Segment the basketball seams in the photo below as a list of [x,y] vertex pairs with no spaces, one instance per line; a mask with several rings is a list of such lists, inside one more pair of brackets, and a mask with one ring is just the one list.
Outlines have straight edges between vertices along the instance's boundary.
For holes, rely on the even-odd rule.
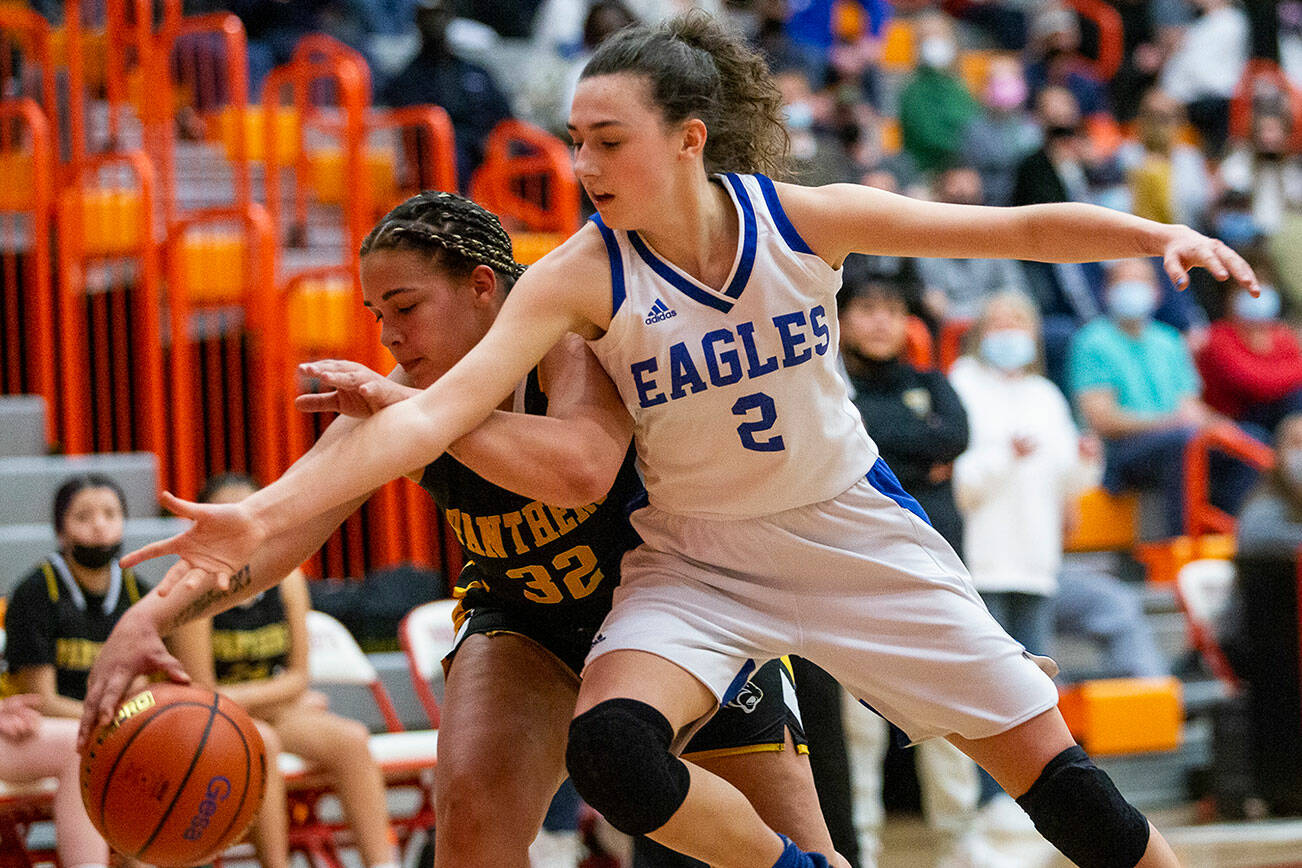
[[155,841],[184,792],[187,783],[202,754],[205,745],[212,730],[213,722],[216,718],[221,695],[214,693],[213,701],[210,707],[210,715],[201,738],[194,749],[189,766],[177,785],[176,790],[171,802],[159,819],[154,830],[144,844],[133,856],[143,859],[143,855]]
[[[225,841],[236,823],[240,819],[249,791],[253,772],[252,765],[252,752],[243,730],[234,718],[219,708],[215,708],[216,714],[228,722],[239,737],[244,750],[246,767],[243,789],[237,806],[227,826],[219,837],[219,840]],[[265,787],[265,763],[263,769],[263,787]],[[252,822],[252,815],[247,822]],[[210,853],[205,856],[214,855]]]
[[[190,706],[197,706],[206,707],[206,703],[199,703],[186,701],[157,706],[147,716],[137,720],[138,725],[125,742],[118,750],[112,764],[105,775],[97,803],[100,825],[104,823],[104,814],[109,788],[117,768],[132,744],[145,728],[161,714],[171,709]],[[88,753],[85,768],[89,769],[90,761],[95,755],[95,751],[103,748],[103,743],[97,743]]]

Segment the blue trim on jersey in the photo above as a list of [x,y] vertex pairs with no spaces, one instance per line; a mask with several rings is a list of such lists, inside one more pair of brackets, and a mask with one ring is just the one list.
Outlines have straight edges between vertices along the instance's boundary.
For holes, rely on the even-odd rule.
[[893,472],[884,460],[879,457],[866,475],[866,479],[874,488],[894,501],[903,508],[913,513],[929,524],[931,523],[923,508],[915,498],[904,490]]
[[754,659],[748,659],[727,689],[720,701],[720,707],[724,706],[736,698],[751,676],[756,669],[756,665]]
[[675,288],[693,300],[726,313],[732,309],[733,302],[718,297],[695,285],[657,257],[647,246],[635,231],[629,230],[628,236],[635,250],[647,265],[659,276]]
[[597,226],[607,250],[611,270],[612,292],[612,317],[620,308],[625,300],[626,294],[621,252],[613,232],[604,223],[599,214],[594,214],[590,219]]
[[755,259],[757,244],[757,223],[753,205],[740,178],[735,173],[726,173],[725,177],[733,188],[743,216],[743,242],[742,255],[735,275],[723,294],[731,298],[738,299],[746,287]]
[[754,175],[759,185],[769,212],[781,236],[788,246],[795,252],[810,254],[814,253],[790,222],[779,200],[774,183],[769,177],[758,173]]

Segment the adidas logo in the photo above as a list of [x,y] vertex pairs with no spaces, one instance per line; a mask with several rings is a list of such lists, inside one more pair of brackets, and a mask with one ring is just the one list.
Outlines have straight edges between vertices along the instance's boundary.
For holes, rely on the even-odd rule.
[[657,299],[652,306],[648,316],[644,319],[645,324],[650,325],[676,316],[676,311],[668,308],[662,300]]

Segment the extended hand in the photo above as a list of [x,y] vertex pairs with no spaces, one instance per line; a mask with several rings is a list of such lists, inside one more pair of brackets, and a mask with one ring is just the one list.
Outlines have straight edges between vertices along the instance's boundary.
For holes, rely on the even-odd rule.
[[149,544],[123,557],[119,563],[125,568],[159,556],[175,554],[181,559],[169,569],[163,583],[170,589],[184,580],[191,583],[212,581],[221,591],[230,588],[230,580],[238,565],[247,564],[267,535],[245,502],[226,504],[200,504],[182,500],[165,491],[159,499],[162,505],[180,517],[192,520],[194,524],[185,531],[168,539]]
[[331,391],[306,393],[298,396],[295,402],[297,408],[305,412],[334,412],[356,417],[367,417],[390,405],[418,393],[415,389],[404,386],[359,363],[343,360],[323,360],[301,364],[298,369],[302,376],[315,380]]
[[1208,270],[1217,281],[1225,281],[1232,278],[1248,289],[1254,297],[1259,293],[1256,277],[1251,268],[1241,256],[1222,241],[1205,236],[1187,227],[1176,227],[1175,237],[1167,243],[1163,256],[1163,262],[1166,273],[1179,289],[1187,288],[1189,280],[1187,272],[1194,267],[1200,266]]

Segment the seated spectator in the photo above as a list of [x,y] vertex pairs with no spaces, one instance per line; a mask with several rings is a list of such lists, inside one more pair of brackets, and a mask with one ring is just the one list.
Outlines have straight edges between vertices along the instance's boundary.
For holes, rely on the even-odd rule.
[[1209,202],[1211,186],[1203,156],[1197,149],[1178,140],[1178,135],[1185,116],[1181,104],[1159,89],[1151,89],[1142,98],[1136,122],[1137,142],[1126,143],[1119,154],[1130,188],[1133,214],[1157,221],[1203,227]]
[[1198,367],[1204,381],[1204,400],[1215,410],[1260,432],[1259,439],[1266,440],[1284,417],[1302,410],[1302,350],[1293,331],[1280,320],[1280,293],[1269,284],[1262,286],[1256,299],[1242,288],[1233,289],[1225,317],[1211,325],[1207,342],[1197,355]]
[[106,868],[109,861],[109,848],[89,819],[81,798],[80,777],[81,758],[77,748],[77,721],[69,719],[44,717],[37,710],[42,698],[34,694],[22,694],[0,699],[0,780],[10,784],[30,784],[50,776],[59,779],[53,802],[56,847],[60,865],[70,868]]
[[1159,80],[1161,89],[1185,106],[1191,122],[1203,137],[1204,152],[1215,159],[1221,155],[1228,137],[1229,105],[1247,62],[1249,27],[1247,16],[1232,0],[1190,0],[1202,14],[1185,27],[1176,46],[1166,61]]
[[784,119],[790,142],[789,154],[792,172],[802,184],[817,185],[852,181],[855,177],[855,167],[837,135],[833,125],[833,104],[826,94],[815,93],[803,70],[793,67],[777,72],[775,81],[782,95]]
[[1277,91],[1272,91],[1267,97],[1254,99],[1251,141],[1235,147],[1222,162],[1220,168],[1221,179],[1227,189],[1250,197],[1253,223],[1258,234],[1272,236],[1280,229],[1287,215],[1302,213],[1302,157],[1289,149],[1293,131],[1293,120],[1287,98]]
[[[936,321],[971,320],[977,317],[986,298],[999,291],[1025,291],[1023,271],[1016,261],[1003,259],[966,259],[919,258],[915,264],[923,286],[923,303]],[[980,176],[974,168],[956,167],[945,170],[937,177],[932,198],[941,202],[976,205],[985,204]]]
[[453,14],[451,0],[420,0],[416,21],[421,37],[421,50],[405,68],[390,80],[380,95],[378,103],[388,106],[405,106],[419,104],[436,104],[447,111],[455,132],[458,182],[462,189],[467,188],[472,174],[482,161],[484,141],[497,123],[511,117],[510,105],[488,71],[455,55],[447,43],[447,28]]
[[861,82],[866,91],[871,89],[871,83],[864,80],[870,73],[880,53],[880,45],[885,26],[891,15],[891,4],[885,0],[852,0],[864,15],[866,24],[857,42],[851,44],[841,43],[835,31],[833,0],[806,0],[798,3],[786,3],[785,31],[791,47],[797,52],[811,84],[820,89],[838,79],[850,82]]
[[[1092,569],[1068,568],[1059,573],[1056,595],[1052,602],[1055,636],[1079,638],[1089,642],[1100,651],[1099,671],[1088,673],[1063,672],[1066,681],[1075,681],[1082,677],[1120,678],[1125,677],[1158,677],[1170,674],[1170,666],[1159,645],[1152,624],[1146,619],[1141,593],[1133,585],[1107,573]],[[1069,511],[1069,523],[1075,523]]]
[[[305,576],[297,570],[278,585],[236,607],[196,623],[196,638],[186,643],[184,656],[178,657],[197,683],[213,687],[244,707],[257,721],[270,727],[282,748],[299,756],[326,775],[338,797],[365,868],[397,868],[398,857],[389,825],[384,780],[370,753],[365,725],[329,712],[326,696],[308,689],[308,657],[307,612],[311,605]],[[210,479],[197,500],[207,503],[235,503],[258,489],[251,478],[235,473]],[[270,801],[260,812],[258,824],[261,829],[284,823],[284,805]]]
[[978,113],[979,107],[956,72],[958,49],[957,35],[953,21],[939,12],[923,14],[916,21],[920,65],[899,96],[899,115],[903,148],[923,171],[935,171],[946,167],[955,159],[966,127]]
[[1076,100],[1082,115],[1087,116],[1107,113],[1109,108],[1106,90],[1095,74],[1091,62],[1080,52],[1081,40],[1080,26],[1076,13],[1068,7],[1053,2],[1042,6],[1032,19],[1030,31],[1029,61],[1026,72],[1032,93],[1038,95],[1045,87],[1062,87],[1070,91]]
[[1028,87],[1020,61],[1014,56],[999,56],[991,60],[984,88],[980,95],[982,110],[971,122],[965,131],[960,152],[961,162],[973,166],[980,172],[987,205],[1009,205],[1012,199],[1017,167],[1024,158],[1037,150],[1042,140],[1039,129],[1027,111]]
[[[957,549],[962,550],[962,523],[954,503],[950,479],[953,461],[968,443],[966,416],[957,395],[940,372],[919,371],[903,360],[907,333],[908,311],[904,296],[888,281],[869,279],[847,283],[840,312],[842,355],[856,404],[885,461],[895,470],[903,486],[916,497],[938,531]],[[975,830],[978,791],[975,765],[943,738],[920,743],[916,757],[927,823],[940,840],[943,849],[942,864],[994,864],[981,858],[986,846]],[[849,701],[843,715],[854,793],[854,820],[864,865],[875,865],[880,850],[882,766],[888,743],[886,721]]]
[[1236,674],[1247,684],[1248,732],[1255,788],[1274,814],[1302,814],[1302,718],[1299,714],[1298,623],[1297,575],[1299,550],[1302,545],[1302,415],[1287,416],[1275,431],[1275,465],[1239,514],[1236,536],[1236,585],[1218,628],[1219,640]]
[[[1072,396],[1085,423],[1105,441],[1104,485],[1114,493],[1127,489],[1155,489],[1163,495],[1166,534],[1179,535],[1184,528],[1184,447],[1199,428],[1220,419],[1199,397],[1200,383],[1189,348],[1176,330],[1151,318],[1159,298],[1156,273],[1148,260],[1132,259],[1115,262],[1108,268],[1106,301],[1109,315],[1088,323],[1071,340],[1067,372]],[[1254,473],[1239,463],[1213,461],[1213,501],[1233,514],[1253,481]]]
[[[80,718],[90,668],[116,622],[149,588],[130,571],[121,569],[117,562],[125,529],[126,501],[120,486],[110,478],[94,473],[69,478],[56,492],[53,509],[54,526],[59,547],[15,588],[6,613],[8,678],[17,691],[39,695],[39,710],[50,717]],[[266,846],[255,828],[254,840],[264,868],[289,868],[284,812],[283,782],[273,762],[269,764],[266,788],[272,797],[279,786],[282,831],[277,846]],[[174,652],[180,652],[200,634],[186,626],[167,640]],[[275,756],[276,742],[268,741],[268,756]],[[264,741],[275,734],[264,732]]]

